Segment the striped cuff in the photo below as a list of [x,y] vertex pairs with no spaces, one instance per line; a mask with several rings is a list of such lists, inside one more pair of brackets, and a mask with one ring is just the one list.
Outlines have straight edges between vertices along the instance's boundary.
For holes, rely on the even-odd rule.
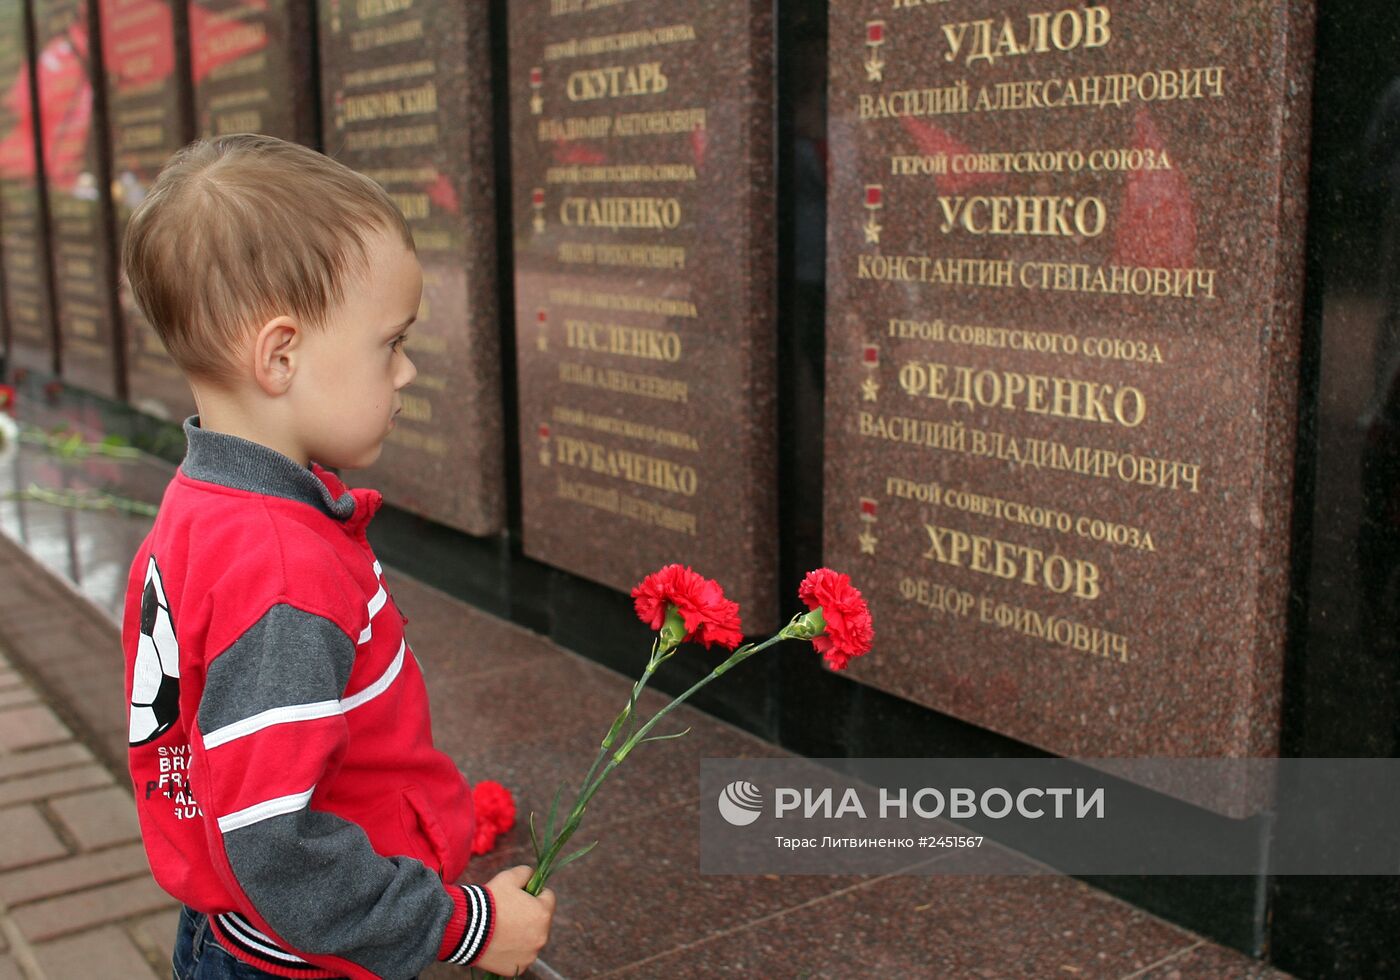
[[485,950],[494,932],[495,918],[494,898],[487,887],[479,885],[449,886],[448,891],[453,901],[453,911],[446,927],[438,958],[449,963],[472,966]]

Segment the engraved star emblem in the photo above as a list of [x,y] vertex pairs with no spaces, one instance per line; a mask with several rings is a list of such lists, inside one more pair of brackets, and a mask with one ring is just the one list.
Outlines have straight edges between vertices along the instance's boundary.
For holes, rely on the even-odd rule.
[[867,530],[858,535],[862,554],[874,555],[876,552],[876,546],[879,540]]
[[530,101],[530,106],[532,114],[538,115],[542,113],[543,107],[543,100],[541,96],[537,94],[531,96]]
[[872,215],[863,227],[866,244],[879,244],[882,227]]
[[862,383],[862,396],[863,400],[873,402],[877,401],[880,384],[874,377],[868,377]]
[[873,55],[866,61],[865,66],[867,73],[867,80],[870,82],[883,82],[883,69],[886,63],[877,55]]

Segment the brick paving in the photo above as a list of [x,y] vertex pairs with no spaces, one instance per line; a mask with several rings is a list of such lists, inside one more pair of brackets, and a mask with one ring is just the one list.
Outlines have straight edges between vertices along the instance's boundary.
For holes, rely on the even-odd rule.
[[36,689],[0,650],[0,980],[86,980],[96,977],[142,980],[167,977],[177,912],[175,902],[152,881],[139,838],[134,806],[126,784],[101,763],[48,706]]

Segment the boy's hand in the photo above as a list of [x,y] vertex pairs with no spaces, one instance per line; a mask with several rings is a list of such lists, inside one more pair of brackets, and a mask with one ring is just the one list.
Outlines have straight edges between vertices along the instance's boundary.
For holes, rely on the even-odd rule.
[[529,866],[520,865],[498,874],[485,884],[494,897],[496,917],[494,931],[485,951],[475,965],[484,970],[508,977],[521,973],[532,964],[548,940],[556,902],[554,893],[547,887],[536,898],[523,890],[533,872]]

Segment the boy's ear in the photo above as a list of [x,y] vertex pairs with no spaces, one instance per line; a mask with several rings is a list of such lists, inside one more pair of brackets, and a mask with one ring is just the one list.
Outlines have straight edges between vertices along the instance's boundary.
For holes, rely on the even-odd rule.
[[296,369],[304,333],[295,320],[288,316],[278,316],[264,324],[253,337],[251,348],[255,380],[265,393],[274,396],[284,393],[290,385]]

